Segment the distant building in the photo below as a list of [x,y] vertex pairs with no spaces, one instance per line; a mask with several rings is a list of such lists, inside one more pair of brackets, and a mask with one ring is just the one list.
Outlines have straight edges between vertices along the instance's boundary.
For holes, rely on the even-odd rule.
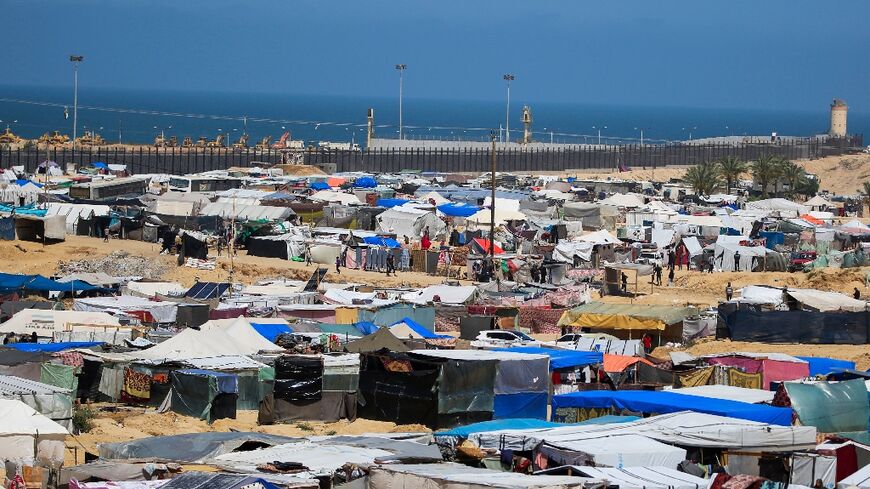
[[834,99],[830,106],[830,124],[829,135],[833,137],[845,137],[847,134],[847,116],[848,108],[845,102],[840,99]]

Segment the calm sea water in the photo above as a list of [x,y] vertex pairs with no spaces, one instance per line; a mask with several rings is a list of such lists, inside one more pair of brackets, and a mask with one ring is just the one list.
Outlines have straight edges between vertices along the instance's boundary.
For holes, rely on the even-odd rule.
[[[397,137],[398,105],[397,99],[236,93],[181,92],[79,88],[79,135],[86,130],[96,130],[110,141],[150,143],[161,129],[181,140],[186,136],[214,138],[219,132],[228,133],[234,142],[247,128],[251,145],[267,134],[277,139],[285,130],[291,130],[293,138],[313,142],[322,141],[365,142],[366,109],[374,108],[377,127],[376,134],[381,137]],[[826,132],[828,125],[828,107],[824,102],[814,111],[679,108],[675,107],[633,107],[540,103],[531,102],[535,140],[562,142],[595,142],[600,128],[602,140],[612,143],[637,141],[642,127],[645,140],[673,140],[728,135],[768,135],[773,132],[783,135],[806,136]],[[505,124],[505,104],[497,101],[456,101],[404,99],[404,121],[406,138],[488,140],[489,133]],[[8,122],[17,134],[32,138],[51,130],[72,133],[72,89],[62,88],[12,87],[0,87],[0,98],[29,100],[68,106],[69,118],[64,118],[64,107],[46,106],[0,101],[0,119],[4,128]],[[849,133],[864,133],[870,130],[870,114],[853,109],[849,113]],[[511,135],[519,138],[523,100],[511,103]],[[123,109],[119,111],[93,110],[82,106]],[[147,115],[134,111],[153,111]],[[242,119],[248,115],[247,127]]]

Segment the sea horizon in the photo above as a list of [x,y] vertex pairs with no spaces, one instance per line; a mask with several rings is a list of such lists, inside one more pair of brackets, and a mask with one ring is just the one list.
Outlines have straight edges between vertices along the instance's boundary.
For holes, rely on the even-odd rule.
[[[168,137],[214,138],[218,133],[227,134],[233,143],[247,130],[251,146],[267,135],[277,140],[284,131],[291,131],[293,138],[312,143],[327,141],[365,143],[366,110],[375,108],[376,137],[393,138],[398,136],[398,97],[301,94],[289,93],[164,90],[89,87],[79,85],[78,135],[94,129],[109,142],[148,144],[162,131]],[[602,142],[613,144],[638,143],[643,129],[644,142],[660,142],[735,135],[765,136],[774,133],[784,136],[810,136],[827,132],[829,120],[828,100],[817,109],[741,108],[603,104],[567,102],[540,102],[514,97],[511,101],[511,139],[521,136],[523,104],[531,106],[533,138],[537,141],[567,143],[596,142],[600,128]],[[499,132],[505,124],[506,101],[404,97],[403,133],[407,139],[488,140],[491,131]],[[32,139],[52,130],[72,134],[72,87],[0,85],[0,98],[52,104],[48,106],[0,100],[0,118],[3,130],[8,125],[18,135]],[[849,109],[849,134],[863,134],[870,129],[870,113]]]

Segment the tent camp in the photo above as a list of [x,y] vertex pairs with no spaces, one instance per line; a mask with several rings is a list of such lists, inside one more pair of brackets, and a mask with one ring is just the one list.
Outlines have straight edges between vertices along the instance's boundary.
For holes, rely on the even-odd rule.
[[0,399],[20,401],[69,430],[72,430],[73,404],[73,396],[70,390],[47,384],[13,376],[0,375]]
[[63,462],[65,447],[64,443],[68,432],[65,428],[22,402],[17,400],[0,399],[0,417],[3,421],[0,425],[0,460],[21,461],[32,465],[35,461],[57,465]]
[[588,328],[598,332],[605,332],[629,339],[636,338],[647,332],[659,335],[663,338],[674,338],[678,340],[682,339],[682,323],[685,318],[697,314],[697,309],[691,307],[683,308],[667,306],[655,306],[632,304],[617,304],[598,302],[590,302],[565,311],[559,321],[558,326],[572,326],[576,328]]
[[29,334],[36,332],[38,336],[51,338],[56,341],[102,341],[112,344],[123,344],[123,339],[132,339],[132,329],[128,327],[121,327],[118,318],[105,312],[32,309],[25,309],[20,311],[7,321],[0,324],[0,333],[24,333]]
[[178,303],[167,301],[157,301],[135,296],[114,296],[108,297],[77,298],[73,305],[73,310],[77,311],[121,313],[121,312],[130,314],[137,313],[143,314],[145,322],[164,323],[171,323],[175,322],[178,309]]
[[377,225],[376,232],[394,234],[399,238],[404,237],[415,238],[421,236],[427,227],[431,238],[438,236],[445,228],[444,222],[432,211],[420,209],[411,205],[403,205],[389,209],[376,216]]

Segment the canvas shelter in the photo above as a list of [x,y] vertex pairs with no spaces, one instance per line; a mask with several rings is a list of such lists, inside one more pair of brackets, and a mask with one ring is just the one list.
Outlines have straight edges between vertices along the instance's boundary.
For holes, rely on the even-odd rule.
[[74,395],[71,390],[44,383],[13,376],[0,375],[0,399],[20,401],[64,427],[68,430],[72,430],[73,404]]
[[695,476],[678,470],[670,466],[646,466],[634,467],[630,466],[612,467],[597,467],[571,465],[535,472],[540,475],[562,473],[569,470],[573,474],[607,481],[611,484],[616,485],[621,489],[703,489],[710,485],[710,480]]
[[836,432],[867,431],[870,420],[870,403],[868,403],[868,390],[864,379],[854,379],[840,382],[785,382],[784,386],[795,412],[803,425],[814,426],[821,432],[830,433]]
[[354,353],[364,353],[375,352],[385,350],[396,352],[407,352],[411,349],[403,342],[390,332],[389,328],[379,328],[376,332],[350,342],[345,345],[345,349],[349,352]]
[[471,467],[454,463],[442,463],[438,464],[391,464],[372,467],[368,480],[368,489],[394,489],[416,487],[422,487],[436,489],[452,489],[456,488],[471,489],[580,489],[596,481],[581,477],[544,475],[538,476]]
[[645,332],[650,332],[665,338],[674,338],[678,340],[682,339],[682,323],[685,318],[697,314],[697,309],[689,307],[684,308],[667,306],[655,306],[631,304],[617,304],[598,302],[590,302],[566,311],[559,320],[558,326],[572,326],[576,328],[589,328],[595,331],[605,331],[620,336],[626,336],[630,339],[639,337]]
[[546,419],[549,382],[549,370],[550,358],[547,354],[504,350],[413,350],[413,354],[450,360],[470,361],[491,360],[497,362],[493,389],[493,419],[520,418],[529,418]]
[[172,411],[183,415],[205,420],[210,423],[217,419],[226,418],[236,418],[236,405],[239,389],[238,376],[230,373],[199,369],[172,370],[170,377],[172,387],[171,394],[171,407]]
[[410,238],[421,237],[425,229],[429,227],[430,238],[434,238],[442,233],[446,226],[436,214],[429,210],[420,209],[411,205],[404,205],[389,209],[380,214],[376,218],[377,223],[376,232],[393,234],[399,238],[406,236]]
[[0,399],[0,417],[3,421],[0,425],[0,460],[7,460],[23,462],[29,464],[39,462],[47,464],[58,465],[64,461],[65,439],[69,433],[66,428],[38,412],[26,404],[18,400]]
[[136,314],[146,322],[163,323],[175,323],[178,310],[178,304],[170,301],[157,301],[135,296],[113,296],[111,297],[99,297],[77,298],[73,305],[73,311],[100,312],[106,312],[114,314],[124,313],[132,315]]
[[52,341],[100,341],[112,344],[123,344],[124,339],[132,339],[132,327],[122,327],[117,317],[104,312],[43,309],[22,309],[7,321],[0,324],[0,333],[30,334],[36,332],[38,336],[52,339]]

